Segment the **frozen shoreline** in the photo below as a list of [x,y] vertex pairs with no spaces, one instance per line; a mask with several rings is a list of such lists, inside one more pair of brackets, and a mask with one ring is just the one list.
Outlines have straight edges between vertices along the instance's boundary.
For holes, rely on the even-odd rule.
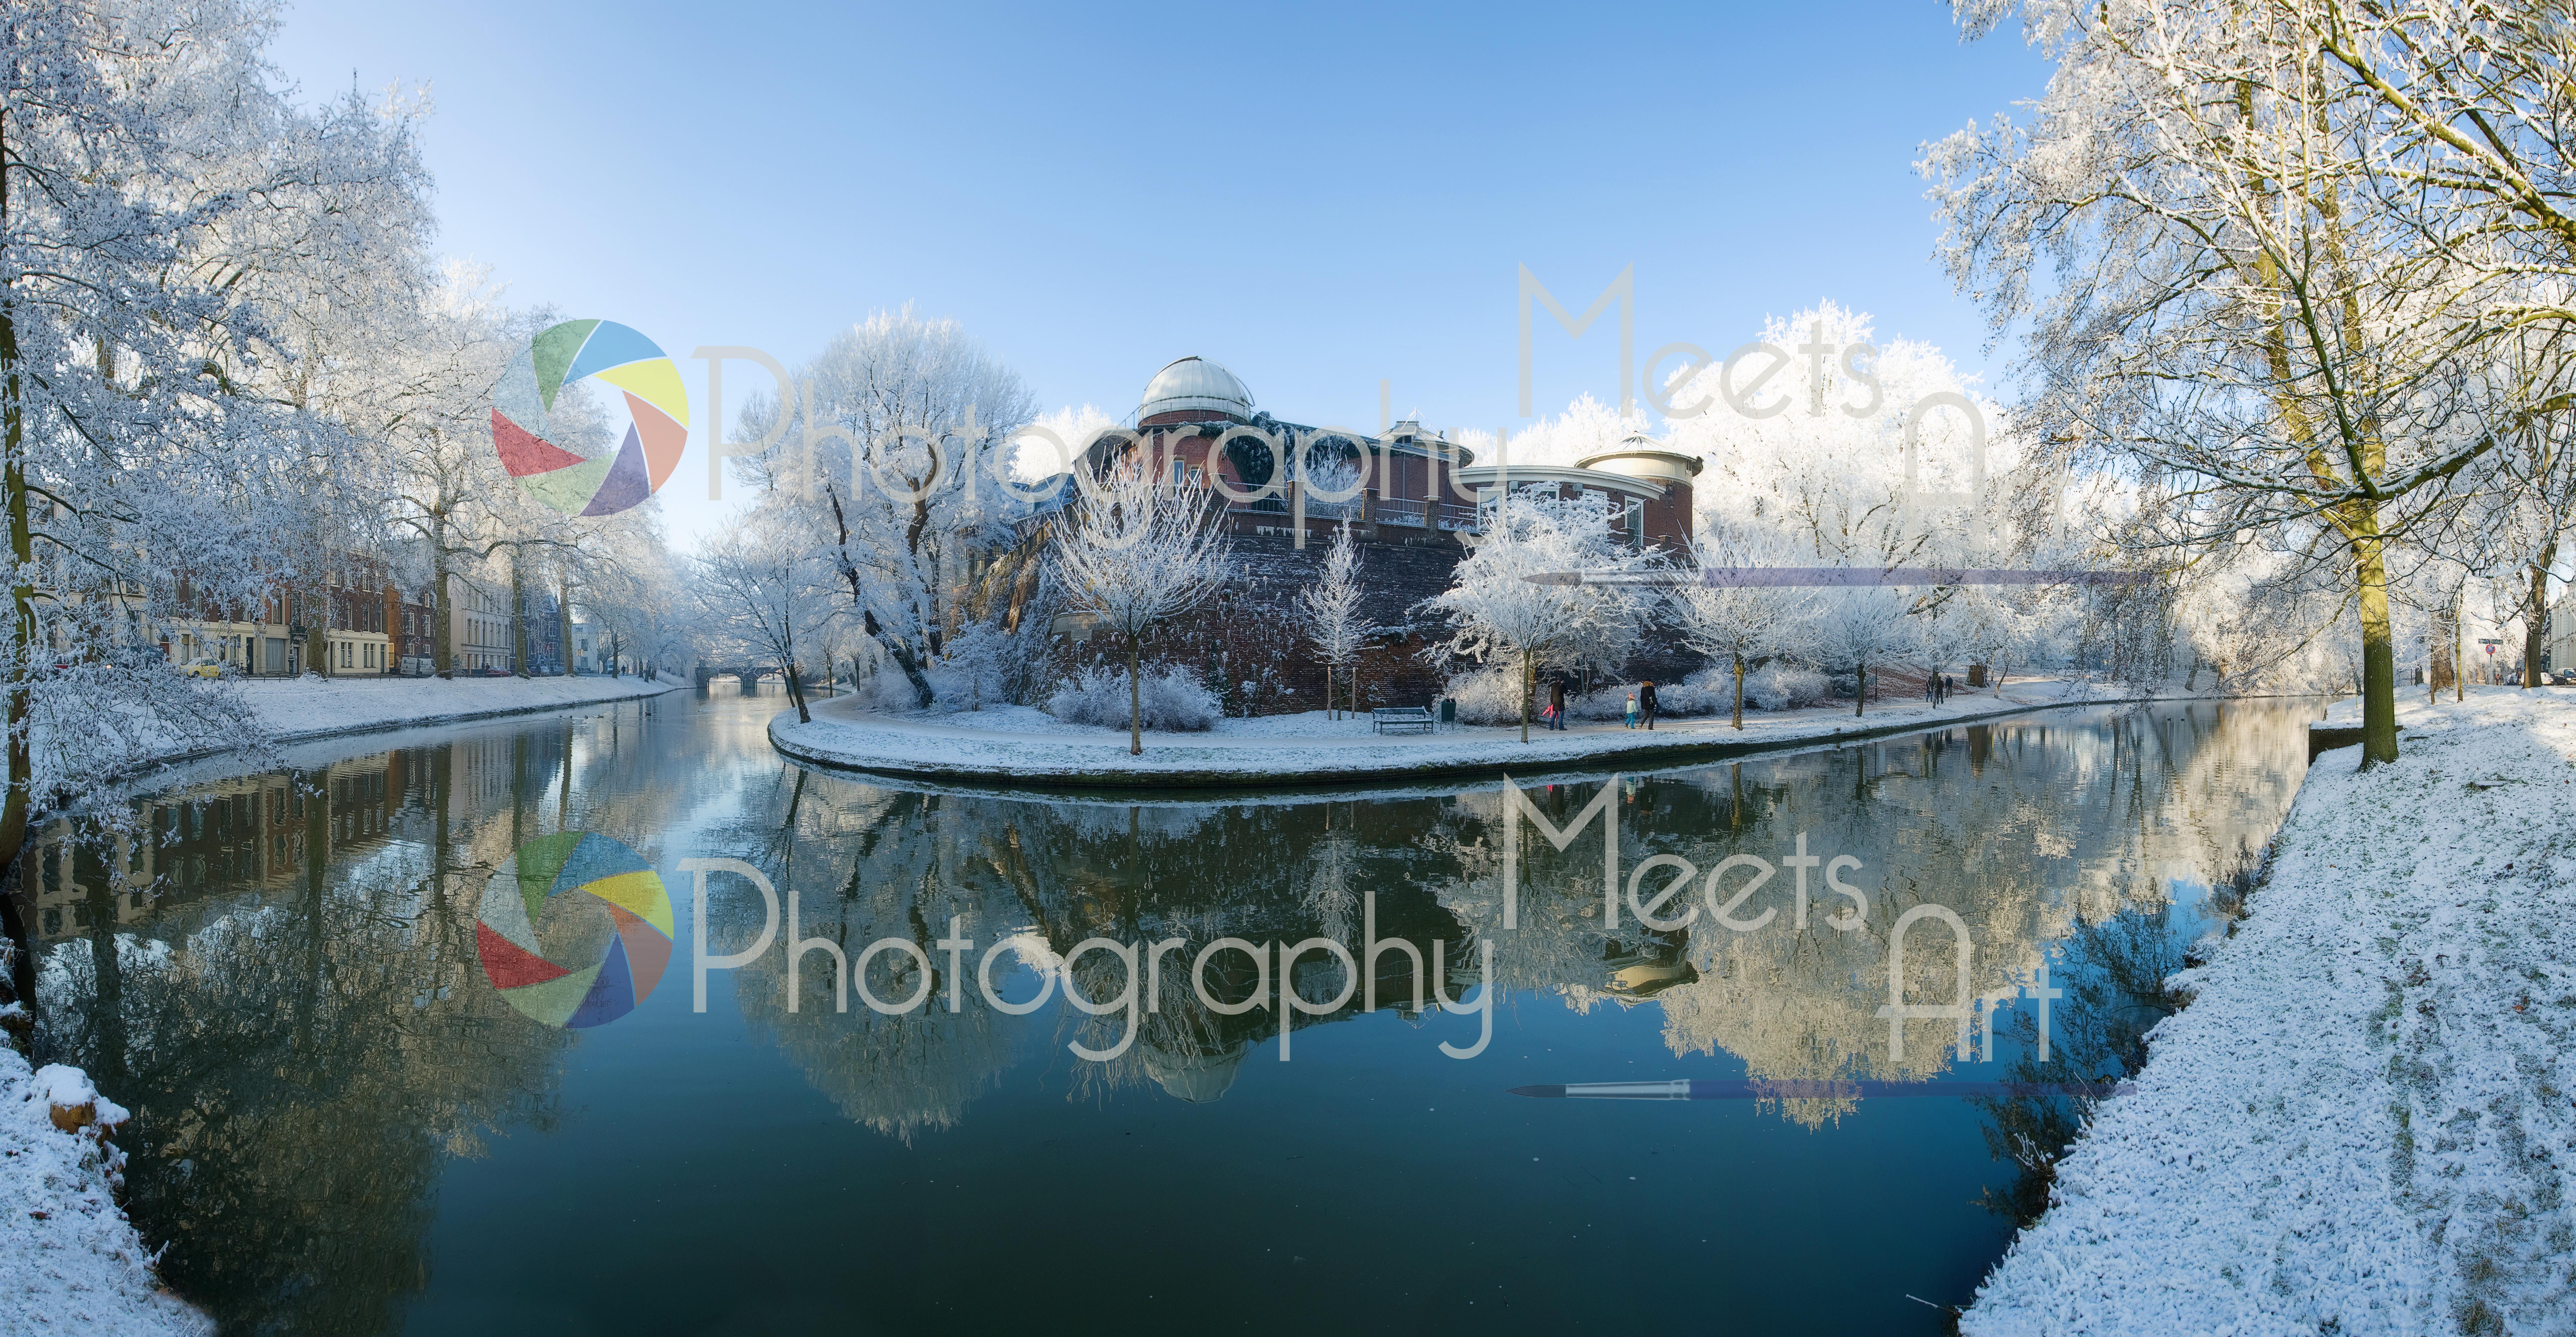
[[[1367,717],[1327,722],[1320,713],[1224,720],[1205,733],[1146,732],[1144,755],[1130,758],[1126,732],[1065,724],[1026,706],[916,717],[867,711],[855,697],[808,701],[814,721],[799,725],[789,710],[770,720],[772,746],[794,760],[830,767],[921,780],[1085,789],[1332,784],[1539,772],[1606,763],[1663,766],[1846,742],[2009,716],[2064,705],[2117,703],[2141,698],[2098,694],[2080,681],[2033,679],[2009,682],[1999,698],[1989,689],[1955,695],[1938,707],[1908,698],[1874,704],[1869,714],[1855,719],[1849,707],[1818,707],[1786,712],[1749,712],[1739,733],[1724,715],[1662,719],[1653,733],[1614,723],[1579,723],[1560,733],[1533,728],[1525,745],[1516,726],[1460,726],[1433,734],[1376,736]],[[2177,692],[2148,700],[2200,699],[2201,694]]]
[[[2569,1264],[2576,1210],[2563,1193],[2576,1164],[2576,690],[2481,688],[2464,703],[2400,700],[2401,760],[2361,774],[2355,747],[2320,755],[2277,838],[2270,873],[2247,918],[2205,965],[2177,976],[2193,1001],[2158,1028],[2135,1093],[2103,1103],[2088,1133],[2060,1163],[2051,1207],[1991,1272],[1961,1326],[1972,1337],[2049,1333],[2576,1332],[2576,1281]],[[2331,722],[2357,721],[2357,701],[2337,702]]]

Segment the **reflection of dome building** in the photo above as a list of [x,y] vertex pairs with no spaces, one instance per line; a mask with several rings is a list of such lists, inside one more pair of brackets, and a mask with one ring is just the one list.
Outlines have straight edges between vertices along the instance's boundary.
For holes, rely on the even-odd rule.
[[1191,1104],[1211,1103],[1222,1097],[1235,1081],[1246,1049],[1240,1043],[1214,1055],[1193,1050],[1175,1055],[1148,1041],[1138,1044],[1137,1054],[1146,1072],[1169,1094]]

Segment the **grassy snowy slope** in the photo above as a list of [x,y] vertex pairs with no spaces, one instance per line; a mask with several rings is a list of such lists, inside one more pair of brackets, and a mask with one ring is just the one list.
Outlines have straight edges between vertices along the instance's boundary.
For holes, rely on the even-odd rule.
[[2271,874],[2237,933],[2181,981],[2195,1000],[2159,1027],[2136,1093],[2104,1103],[2087,1137],[2061,1162],[2053,1206],[1996,1267],[1961,1326],[1972,1337],[2049,1333],[2576,1333],[2576,1217],[2565,1191],[2576,1162],[2576,692],[2496,689],[2402,710],[2403,759],[2357,774],[2357,747],[2320,756],[2280,833]]

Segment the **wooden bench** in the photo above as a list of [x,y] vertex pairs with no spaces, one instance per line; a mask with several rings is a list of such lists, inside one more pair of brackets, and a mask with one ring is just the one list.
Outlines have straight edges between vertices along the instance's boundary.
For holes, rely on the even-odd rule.
[[1371,711],[1373,731],[1380,734],[1405,731],[1432,732],[1435,726],[1435,717],[1429,709],[1424,707],[1394,707],[1390,708],[1376,708]]

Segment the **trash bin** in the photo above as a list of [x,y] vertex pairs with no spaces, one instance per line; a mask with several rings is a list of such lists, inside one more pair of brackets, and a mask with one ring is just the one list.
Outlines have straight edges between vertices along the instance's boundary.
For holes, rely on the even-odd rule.
[[1441,726],[1454,727],[1456,720],[1456,702],[1454,698],[1443,697],[1439,702],[1438,719]]

